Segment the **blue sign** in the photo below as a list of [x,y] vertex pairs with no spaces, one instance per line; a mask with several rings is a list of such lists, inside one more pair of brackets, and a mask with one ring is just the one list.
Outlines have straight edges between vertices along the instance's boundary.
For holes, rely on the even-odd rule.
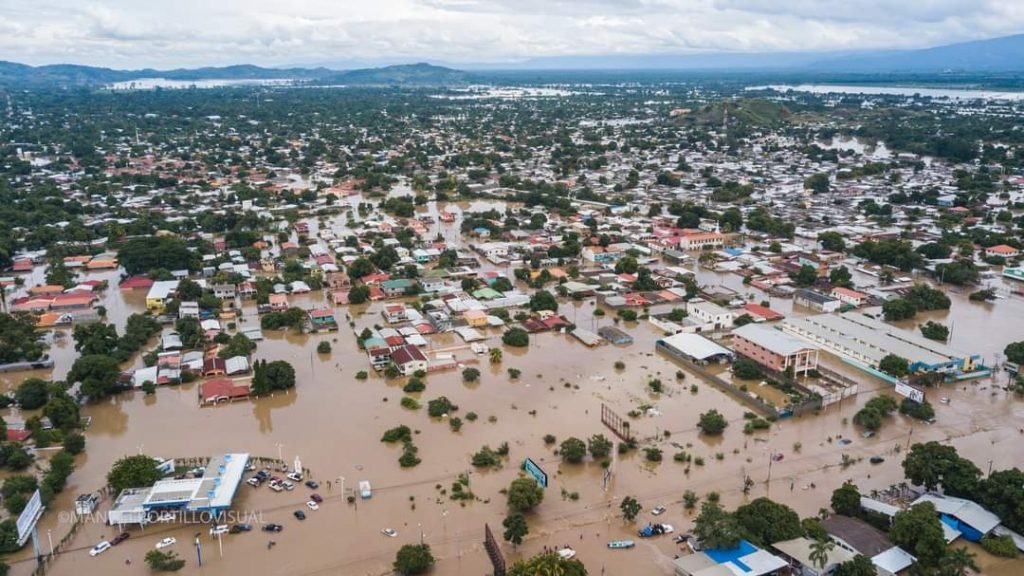
[[548,476],[531,458],[525,458],[523,465],[523,469],[534,478],[539,485],[544,488],[548,488]]

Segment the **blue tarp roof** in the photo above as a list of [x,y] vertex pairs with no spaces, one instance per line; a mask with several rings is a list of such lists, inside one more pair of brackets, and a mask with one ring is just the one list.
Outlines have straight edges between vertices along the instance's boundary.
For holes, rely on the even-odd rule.
[[735,548],[727,549],[706,550],[703,552],[718,564],[731,563],[745,572],[749,572],[753,571],[749,567],[742,563],[739,559],[753,553],[757,552],[757,548],[746,540],[741,540],[739,545]]

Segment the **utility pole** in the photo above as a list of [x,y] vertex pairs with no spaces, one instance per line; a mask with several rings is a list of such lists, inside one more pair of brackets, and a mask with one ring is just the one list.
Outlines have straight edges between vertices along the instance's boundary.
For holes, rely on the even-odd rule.
[[194,542],[195,544],[197,555],[198,566],[202,568],[202,562],[201,545],[199,537],[200,533],[196,533]]

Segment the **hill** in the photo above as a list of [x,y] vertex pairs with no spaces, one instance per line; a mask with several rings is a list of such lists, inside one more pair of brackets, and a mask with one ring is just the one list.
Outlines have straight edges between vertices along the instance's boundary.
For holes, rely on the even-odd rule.
[[877,55],[824,60],[810,65],[814,69],[825,69],[833,71],[874,72],[917,72],[962,71],[1011,72],[1024,71],[1024,34],[946,45],[919,50],[892,52]]
[[409,85],[432,86],[465,84],[470,77],[467,73],[459,70],[426,64],[400,65],[344,71],[338,71],[325,68],[268,68],[250,65],[166,70],[145,69],[133,70],[116,70],[108,68],[61,64],[35,67],[12,62],[0,61],[0,85],[19,87],[98,87],[117,82],[156,78],[185,81],[214,80],[237,80],[290,79],[318,84],[381,85]]

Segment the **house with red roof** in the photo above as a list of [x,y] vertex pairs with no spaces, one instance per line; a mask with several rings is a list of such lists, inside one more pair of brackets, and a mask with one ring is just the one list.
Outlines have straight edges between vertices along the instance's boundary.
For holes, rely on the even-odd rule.
[[1011,246],[1004,244],[993,246],[985,249],[985,255],[989,257],[1017,258],[1020,254],[1020,250]]
[[756,321],[770,321],[779,320],[785,318],[784,314],[758,304],[748,303],[743,306],[744,313],[750,315]]
[[251,395],[251,390],[248,382],[242,381],[235,381],[225,378],[209,380],[201,383],[199,387],[199,400],[201,406],[217,404],[247,398]]

